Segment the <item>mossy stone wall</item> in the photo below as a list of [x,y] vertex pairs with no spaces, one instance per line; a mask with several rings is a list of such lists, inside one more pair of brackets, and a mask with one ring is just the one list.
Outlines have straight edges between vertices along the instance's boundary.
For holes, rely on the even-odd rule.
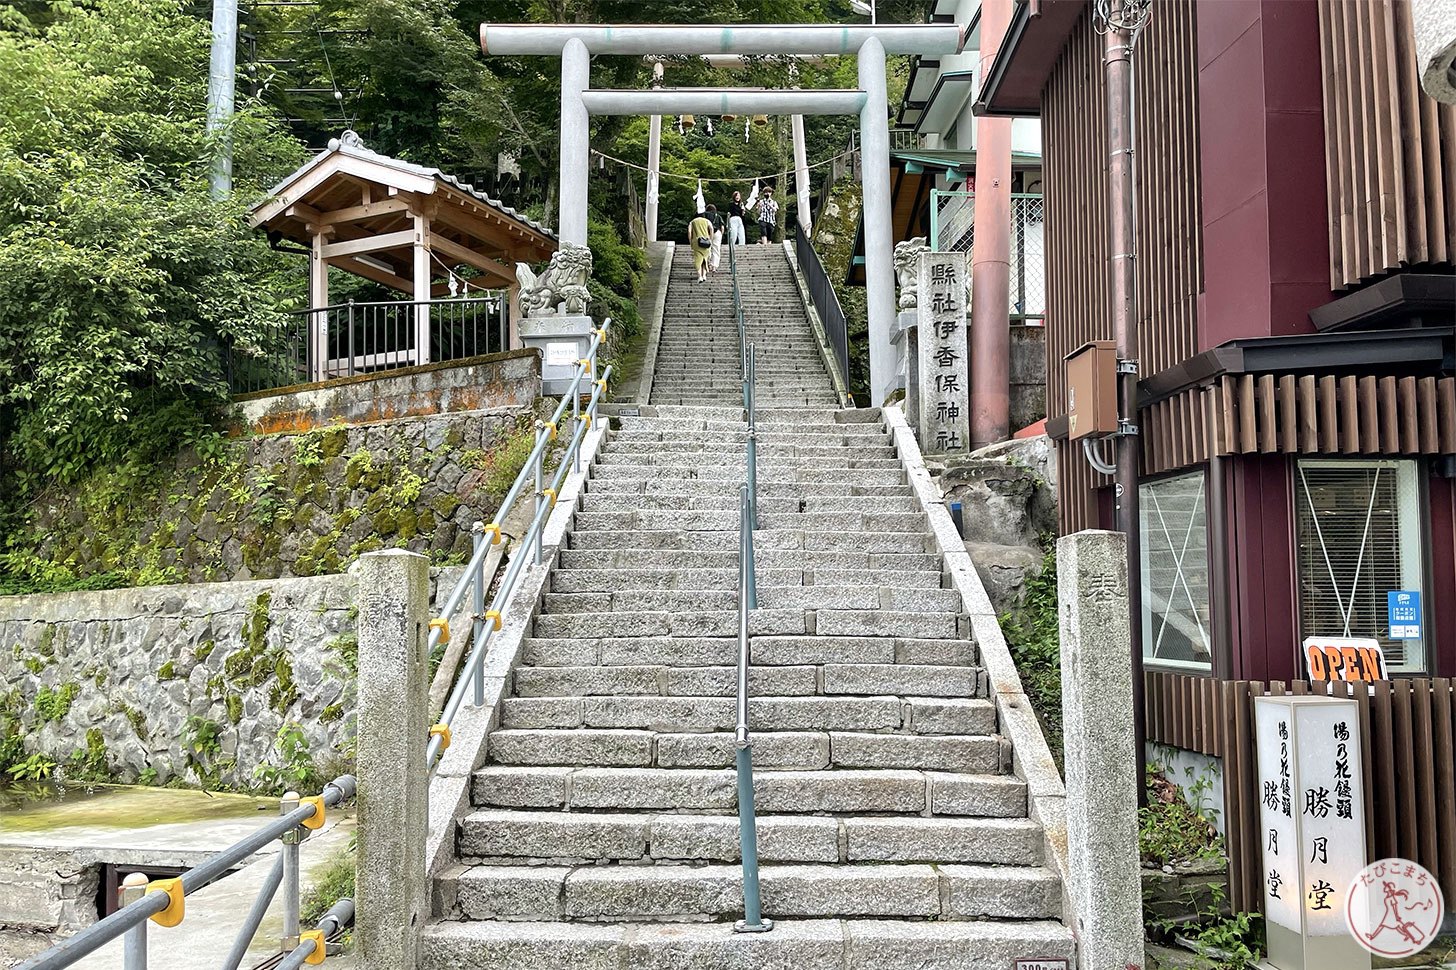
[[[355,580],[347,574],[301,579],[204,584],[0,597],[0,669],[6,688],[0,696],[0,739],[20,737],[24,757],[39,753],[59,764],[62,775],[71,781],[110,780],[164,784],[172,780],[211,788],[268,789],[271,776],[259,766],[296,767],[303,760],[322,778],[347,767],[353,750],[357,645],[354,635]],[[279,731],[294,724],[303,734],[303,752],[288,752]],[[454,583],[458,569],[435,570],[435,582]]]
[[172,468],[120,482],[104,472],[81,488],[48,497],[37,506],[28,535],[10,540],[32,572],[112,586],[316,576],[339,573],[362,552],[398,546],[427,555],[438,565],[461,562],[468,555],[472,522],[490,519],[500,500],[498,464],[516,437],[529,433],[531,408],[513,408],[401,419],[365,426],[334,426],[303,433],[250,436],[230,442],[226,455],[208,460],[193,453],[180,456]]

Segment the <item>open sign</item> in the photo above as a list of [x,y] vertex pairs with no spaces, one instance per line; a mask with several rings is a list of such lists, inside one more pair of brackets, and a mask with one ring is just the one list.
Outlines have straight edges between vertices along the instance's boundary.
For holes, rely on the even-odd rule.
[[1371,683],[1388,679],[1383,649],[1375,639],[1312,636],[1305,639],[1303,644],[1307,676],[1312,682],[1334,682]]

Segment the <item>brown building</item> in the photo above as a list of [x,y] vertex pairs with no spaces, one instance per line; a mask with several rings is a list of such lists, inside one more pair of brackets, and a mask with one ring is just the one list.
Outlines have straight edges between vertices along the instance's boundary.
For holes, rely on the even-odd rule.
[[[1374,637],[1384,646],[1393,680],[1371,696],[1371,850],[1422,858],[1456,889],[1456,810],[1452,802],[1452,677],[1456,675],[1456,301],[1456,108],[1430,100],[1417,83],[1408,0],[1160,0],[1133,54],[1140,393],[1143,633],[1149,737],[1225,760],[1229,835],[1236,865],[1258,846],[1240,845],[1252,768],[1240,737],[1250,692],[1305,690],[1301,641],[1311,635]],[[1047,266],[1048,430],[1057,440],[1062,531],[1112,526],[1111,485],[1066,438],[1067,382],[1061,360],[1088,341],[1111,338],[1103,49],[1090,4],[1078,0],[1019,3],[1005,42],[979,93],[982,111],[1043,120]],[[1430,803],[1430,833],[1400,834],[1395,810]],[[1419,593],[1417,623],[1391,623],[1389,596]],[[1257,909],[1249,864],[1235,902]]]

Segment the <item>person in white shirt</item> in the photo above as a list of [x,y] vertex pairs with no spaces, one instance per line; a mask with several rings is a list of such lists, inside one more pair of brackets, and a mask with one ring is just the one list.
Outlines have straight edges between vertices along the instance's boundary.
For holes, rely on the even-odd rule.
[[768,244],[776,241],[777,226],[776,222],[779,205],[774,196],[774,187],[766,186],[755,207],[760,231],[760,243]]
[[741,192],[735,191],[728,206],[729,217],[728,222],[730,240],[733,245],[746,245],[746,238],[743,220],[744,208]]

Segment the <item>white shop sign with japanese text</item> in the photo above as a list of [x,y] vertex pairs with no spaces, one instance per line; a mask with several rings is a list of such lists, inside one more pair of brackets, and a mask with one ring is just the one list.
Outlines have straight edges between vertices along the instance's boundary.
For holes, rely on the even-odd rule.
[[969,299],[967,254],[960,252],[924,252],[919,256],[917,313],[918,321],[919,436],[921,448],[926,452],[943,453],[969,450],[969,367],[966,332],[966,316]]
[[1354,700],[1315,696],[1256,697],[1255,720],[1261,824],[1262,876],[1269,955],[1263,965],[1281,970],[1369,970],[1369,956],[1349,934],[1342,905],[1351,882],[1365,864],[1365,815],[1358,707]]

